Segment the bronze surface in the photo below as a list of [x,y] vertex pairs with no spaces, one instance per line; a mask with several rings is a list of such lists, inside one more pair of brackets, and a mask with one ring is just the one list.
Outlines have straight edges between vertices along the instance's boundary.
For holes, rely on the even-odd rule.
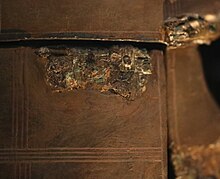
[[[157,50],[152,50],[152,66],[154,72],[149,79],[148,84],[148,90],[144,93],[142,97],[132,101],[128,101],[118,96],[108,96],[95,91],[87,90],[81,90],[62,93],[54,93],[44,80],[44,65],[37,59],[39,58],[35,53],[36,50],[28,47],[0,49],[1,59],[0,63],[1,67],[1,112],[0,135],[2,139],[0,142],[0,161],[1,165],[0,172],[1,178],[19,177],[24,178],[101,178],[143,178],[166,178],[166,101],[165,97],[166,91],[164,65],[162,52]],[[12,171],[7,174],[6,170]]]
[[[220,109],[213,97],[207,85],[203,70],[202,61],[202,57],[197,46],[182,49],[170,50],[168,53],[167,67],[168,71],[168,103],[169,133],[171,145],[173,152],[173,163],[178,177],[187,178],[206,178],[210,177],[219,178],[219,147],[218,142],[220,134]],[[212,56],[210,53],[210,58],[218,58],[218,56]]]
[[[121,178],[128,179],[145,178],[150,179],[167,178],[167,115],[166,110],[168,106],[169,128],[170,139],[173,143],[173,157],[178,157],[182,151],[188,160],[182,160],[192,164],[202,157],[207,159],[205,152],[210,152],[209,147],[216,144],[219,136],[219,108],[213,99],[205,83],[199,54],[195,46],[164,52],[164,44],[168,46],[162,26],[169,17],[176,17],[190,13],[203,16],[211,13],[218,14],[220,7],[219,0],[139,0],[135,1],[121,0],[87,0],[81,1],[73,0],[2,0],[0,15],[0,81],[1,85],[0,108],[0,178],[79,178],[102,179]],[[69,91],[58,93],[54,92],[45,80],[45,66],[36,54],[36,50],[51,43],[65,45],[73,43],[80,47],[81,41],[97,44],[101,41],[105,44],[112,44],[125,41],[127,46],[137,42],[151,53],[152,73],[149,77],[146,91],[138,98],[133,101],[129,101],[117,95],[105,95],[92,89]],[[193,177],[215,177],[209,172],[214,168],[211,166],[206,168],[208,172],[196,175],[192,171]],[[199,150],[193,163],[191,160],[192,152]],[[184,169],[176,169],[177,175],[183,177]],[[218,153],[218,149],[213,153],[212,160]],[[201,162],[198,162],[197,168],[202,167]],[[168,99],[165,93],[168,89]],[[166,84],[167,77],[168,88]]]
[[151,41],[160,40],[161,37],[159,32],[159,28],[163,20],[163,0],[148,0],[147,2],[144,0],[129,1],[125,0],[82,0],[55,0],[30,0],[2,0],[1,25],[1,40],[10,41],[8,40],[31,39],[80,39],[87,39],[118,40],[118,39],[142,41],[147,39]]

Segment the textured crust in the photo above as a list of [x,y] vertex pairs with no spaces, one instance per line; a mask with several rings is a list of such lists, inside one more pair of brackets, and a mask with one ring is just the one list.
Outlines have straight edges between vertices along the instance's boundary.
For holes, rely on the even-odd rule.
[[42,47],[37,52],[40,58],[46,58],[45,72],[46,80],[51,87],[56,91],[61,92],[70,91],[76,89],[93,89],[104,93],[105,92],[117,94],[130,100],[134,100],[138,96],[139,96],[146,91],[148,78],[152,72],[151,59],[146,49],[141,49],[131,46],[113,46],[109,48],[52,48]]

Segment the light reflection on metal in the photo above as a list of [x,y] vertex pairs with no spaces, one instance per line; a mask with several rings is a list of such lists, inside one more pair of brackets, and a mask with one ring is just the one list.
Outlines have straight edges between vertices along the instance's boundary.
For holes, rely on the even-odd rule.
[[194,44],[209,44],[219,36],[219,28],[220,16],[216,15],[208,14],[204,16],[201,16],[197,14],[187,14],[185,15],[169,18],[164,22],[164,24],[163,28],[165,37],[165,42],[167,43],[169,48],[173,48],[182,47]]

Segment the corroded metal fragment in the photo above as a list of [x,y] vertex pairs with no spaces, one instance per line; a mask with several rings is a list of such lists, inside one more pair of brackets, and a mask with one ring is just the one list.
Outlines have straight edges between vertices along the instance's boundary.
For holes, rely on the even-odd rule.
[[219,27],[219,19],[220,21],[219,15],[213,15],[209,14],[205,16],[201,16],[197,14],[187,14],[185,15],[169,18],[166,20],[163,27],[165,35],[165,40],[167,43],[169,47],[174,48],[188,45],[193,44],[209,44],[210,42],[218,37]]
[[146,90],[146,86],[149,76],[152,72],[151,59],[147,50],[145,49],[141,49],[131,46],[113,46],[109,48],[66,48],[68,47],[60,48],[53,48],[43,47],[38,50],[37,53],[41,58],[46,58],[45,70],[46,80],[48,83],[55,91],[62,92],[78,89],[92,89],[97,90],[103,93],[112,93],[117,94],[130,100],[132,100],[141,95]]
[[184,179],[219,179],[220,177],[220,165],[219,167],[220,159],[220,144],[218,143],[214,143],[216,144],[211,144],[207,146],[201,146],[185,147],[181,147],[173,149],[173,156],[172,158],[176,173],[177,177],[177,178]]

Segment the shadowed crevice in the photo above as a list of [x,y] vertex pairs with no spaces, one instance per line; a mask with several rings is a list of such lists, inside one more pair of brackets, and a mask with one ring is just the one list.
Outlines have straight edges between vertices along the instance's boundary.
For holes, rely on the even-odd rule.
[[220,39],[219,39],[215,41],[210,45],[208,47],[207,45],[203,45],[199,46],[199,51],[201,55],[202,64],[203,64],[204,75],[206,80],[207,85],[212,95],[220,107]]

